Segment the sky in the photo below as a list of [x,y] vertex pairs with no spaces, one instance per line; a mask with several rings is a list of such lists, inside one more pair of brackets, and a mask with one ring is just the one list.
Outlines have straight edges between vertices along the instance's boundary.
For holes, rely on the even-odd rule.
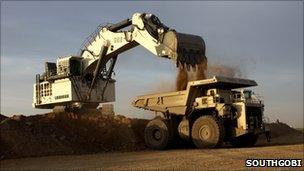
[[[49,61],[55,62],[57,58],[63,56],[76,55],[83,41],[102,23],[115,23],[131,17],[133,13],[138,12],[154,13],[163,23],[179,32],[194,34],[201,36],[206,42],[206,53],[209,63],[224,65],[238,68],[242,73],[242,77],[256,80],[259,86],[252,88],[256,93],[262,95],[265,103],[265,115],[272,121],[278,119],[294,127],[303,127],[303,2],[297,1],[261,1],[257,2],[249,1],[240,2],[226,1],[221,2],[199,1],[188,2],[178,1],[153,1],[138,2],[130,1],[122,2],[70,1],[60,2],[22,1],[6,2],[1,1],[1,109],[0,113],[9,116],[16,114],[30,115],[48,112],[48,110],[40,110],[32,108],[33,85],[36,74],[44,72],[44,62]],[[115,111],[128,117],[151,118],[155,115],[150,112],[134,108],[131,104],[133,98],[144,94],[174,90],[177,70],[174,63],[166,59],[158,58],[141,47],[137,47],[120,55],[115,68],[116,94]]]

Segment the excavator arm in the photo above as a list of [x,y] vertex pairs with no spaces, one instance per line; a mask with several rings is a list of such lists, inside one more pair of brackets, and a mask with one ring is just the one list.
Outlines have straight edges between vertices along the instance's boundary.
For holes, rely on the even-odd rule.
[[[157,56],[170,59],[176,62],[177,66],[181,65],[188,67],[194,67],[206,59],[205,54],[205,44],[203,39],[199,36],[179,33],[169,28],[162,23],[160,21],[154,14],[136,13],[132,16],[132,20],[128,19],[113,25],[102,27],[100,29],[97,33],[86,45],[82,50],[81,56],[84,58],[82,63],[84,75],[92,73],[93,77],[88,97],[95,84],[98,75],[106,66],[107,62],[111,59],[115,61],[118,55],[136,46],[141,45],[149,51]],[[112,62],[111,67],[113,69],[115,62]]]

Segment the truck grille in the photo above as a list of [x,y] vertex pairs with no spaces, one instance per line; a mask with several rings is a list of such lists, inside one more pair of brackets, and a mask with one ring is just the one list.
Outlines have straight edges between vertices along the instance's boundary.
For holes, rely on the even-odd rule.
[[262,128],[262,115],[263,109],[260,107],[248,107],[247,105],[246,110],[246,119],[249,131],[250,130]]

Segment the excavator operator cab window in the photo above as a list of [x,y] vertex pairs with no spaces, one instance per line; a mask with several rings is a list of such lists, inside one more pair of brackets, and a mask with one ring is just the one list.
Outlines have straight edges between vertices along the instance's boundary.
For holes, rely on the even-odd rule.
[[70,68],[70,74],[74,76],[78,76],[81,75],[81,62],[80,60],[71,58],[70,61],[70,66],[69,64]]
[[53,76],[56,75],[57,71],[57,68],[56,63],[48,62],[46,62],[45,65],[45,73],[47,77]]

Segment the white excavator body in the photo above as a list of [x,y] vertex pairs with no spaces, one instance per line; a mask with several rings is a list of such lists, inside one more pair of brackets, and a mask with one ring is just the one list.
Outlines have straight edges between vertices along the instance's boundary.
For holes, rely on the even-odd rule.
[[33,101],[33,107],[46,109],[82,107],[83,106],[95,108],[101,103],[111,102],[115,101],[115,80],[111,78],[118,55],[130,49],[140,45],[157,56],[164,58],[168,58],[176,62],[177,66],[194,67],[201,62],[207,60],[205,56],[205,45],[204,41],[201,37],[193,35],[178,33],[161,23],[157,17],[151,14],[141,13],[134,13],[131,19],[124,20],[116,24],[111,25],[101,26],[90,36],[81,49],[79,55],[75,56],[62,57],[57,60],[57,63],[46,62],[45,67],[45,72],[41,75],[37,74],[34,86]]

